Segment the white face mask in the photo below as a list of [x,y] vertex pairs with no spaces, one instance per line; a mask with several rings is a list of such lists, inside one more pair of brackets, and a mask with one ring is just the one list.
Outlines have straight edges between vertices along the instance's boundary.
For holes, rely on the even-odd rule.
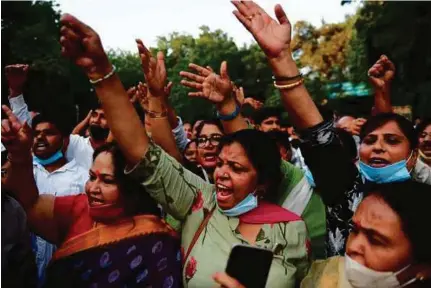
[[396,272],[383,272],[375,271],[360,264],[352,259],[346,254],[345,257],[345,271],[347,279],[351,285],[355,288],[399,288],[404,287],[411,284],[416,281],[416,277],[407,282],[402,285],[399,282],[396,276],[408,268],[410,265],[407,266],[400,270]]

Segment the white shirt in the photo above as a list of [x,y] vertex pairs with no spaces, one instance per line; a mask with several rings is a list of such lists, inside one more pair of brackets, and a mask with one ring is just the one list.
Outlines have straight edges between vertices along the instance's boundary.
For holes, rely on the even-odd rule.
[[[39,163],[33,162],[33,170],[36,184],[40,194],[48,194],[58,196],[76,195],[85,192],[85,185],[89,177],[88,170],[85,169],[77,164],[75,160],[72,160],[60,168],[50,173]],[[34,238],[35,244],[36,263],[38,271],[39,280],[39,284],[43,284],[45,276],[45,270],[55,250],[55,246],[52,244],[39,237]]]
[[72,160],[57,170],[50,173],[39,163],[33,162],[33,170],[36,183],[40,194],[49,194],[57,196],[62,196],[75,195],[85,192],[85,185],[89,177],[89,173],[88,170],[78,165],[76,161]]
[[92,167],[94,149],[91,145],[89,137],[86,138],[79,135],[70,135],[70,141],[66,153],[65,158],[69,161],[75,160],[77,164],[81,166],[86,169],[86,173],[88,174],[88,170]]

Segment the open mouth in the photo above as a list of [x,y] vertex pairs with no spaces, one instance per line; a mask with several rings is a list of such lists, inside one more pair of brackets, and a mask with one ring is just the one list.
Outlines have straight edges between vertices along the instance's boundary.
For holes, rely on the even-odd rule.
[[372,167],[379,168],[384,167],[392,163],[389,162],[389,161],[382,158],[374,157],[375,158],[370,158],[369,163],[370,166]]
[[92,196],[88,196],[89,205],[93,207],[96,206],[100,206],[105,204],[105,203],[102,199],[93,197]]
[[228,200],[232,197],[233,193],[232,189],[226,186],[219,183],[217,183],[216,186],[216,195],[217,201],[222,202],[224,202]]
[[35,149],[38,150],[44,150],[48,148],[48,144],[44,142],[37,142],[35,146]]
[[208,153],[204,153],[203,157],[206,162],[216,162],[217,157],[217,153],[209,152]]

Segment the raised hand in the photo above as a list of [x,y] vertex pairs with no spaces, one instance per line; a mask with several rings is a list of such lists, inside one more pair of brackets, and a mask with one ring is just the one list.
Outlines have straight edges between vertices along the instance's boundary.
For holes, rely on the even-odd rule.
[[1,141],[8,151],[10,155],[12,155],[13,160],[20,159],[27,156],[30,153],[33,141],[32,132],[31,128],[29,127],[27,123],[21,124],[19,120],[7,106],[3,105],[2,108],[6,114],[8,118],[3,120],[2,119],[1,136]]
[[136,39],[138,49],[142,67],[148,88],[151,95],[156,97],[163,96],[165,92],[165,88],[167,77],[167,75],[165,67],[164,56],[163,52],[159,51],[157,54],[157,58],[154,58],[149,50],[148,50],[140,39]]
[[368,70],[368,74],[370,81],[374,87],[379,88],[383,88],[388,85],[390,84],[390,83],[393,79],[396,71],[395,66],[389,59],[386,55],[381,55],[378,61]]
[[112,71],[112,67],[104,50],[99,36],[93,29],[69,14],[63,14],[60,20],[61,24],[60,34],[61,32],[60,42],[62,55],[68,57],[78,66],[83,68],[89,78],[93,80],[99,79],[106,75]]
[[260,101],[257,100],[250,97],[246,98],[245,97],[244,104],[248,104],[252,107],[257,110],[263,107],[264,104]]
[[215,104],[222,104],[232,98],[233,85],[228,75],[227,70],[227,65],[226,61],[223,61],[220,68],[220,75],[218,75],[207,68],[194,64],[189,64],[189,67],[197,72],[197,74],[185,71],[180,71],[180,76],[181,76],[190,80],[182,80],[181,84],[187,87],[193,88],[198,90],[198,92],[189,92],[188,95],[192,97],[199,97],[207,99]]
[[359,135],[362,127],[366,122],[367,120],[363,118],[356,118],[356,119],[352,121],[348,128],[349,132],[353,135]]
[[10,93],[10,97],[18,96],[18,95],[22,94],[23,87],[25,83],[27,80],[27,76],[29,68],[29,65],[25,64],[12,64],[14,65],[9,65],[5,67],[5,72],[7,81],[9,88]]
[[233,13],[244,26],[253,36],[261,48],[269,58],[275,58],[279,56],[282,51],[289,50],[291,39],[291,25],[282,7],[278,3],[275,7],[275,12],[278,22],[273,19],[258,5],[252,1],[231,1],[237,9]]

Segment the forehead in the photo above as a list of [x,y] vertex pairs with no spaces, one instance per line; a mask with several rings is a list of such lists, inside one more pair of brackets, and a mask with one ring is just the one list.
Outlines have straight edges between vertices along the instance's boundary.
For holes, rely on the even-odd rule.
[[186,128],[191,128],[191,124],[189,123],[185,123],[182,125]]
[[101,114],[104,114],[104,110],[100,108],[98,108],[94,110],[93,109],[92,114],[99,114],[97,115]]
[[234,161],[240,163],[244,165],[249,165],[251,164],[244,149],[239,143],[235,142],[234,143],[227,145],[223,146],[220,152],[219,157],[224,160]]
[[276,116],[271,116],[269,117],[264,119],[262,122],[275,121],[279,121],[279,118]]
[[202,129],[200,134],[203,135],[220,134],[222,134],[222,132],[216,125],[212,124],[205,124]]
[[375,135],[384,134],[393,134],[401,136],[404,136],[403,132],[395,121],[390,121],[377,128],[368,134],[377,134]]
[[422,133],[425,132],[429,133],[430,131],[431,133],[431,124],[430,124],[426,126]]
[[48,122],[41,122],[36,125],[34,130],[38,131],[47,130],[57,130],[55,131],[59,132],[55,124]]
[[100,173],[113,175],[114,173],[114,168],[112,154],[108,152],[101,152],[95,159],[92,166],[92,170],[95,172],[96,171]]
[[362,201],[357,210],[353,218],[353,222],[361,227],[373,229],[384,235],[388,235],[396,233],[402,233],[402,228],[401,221],[398,215],[384,200],[377,196],[373,195],[367,197]]

